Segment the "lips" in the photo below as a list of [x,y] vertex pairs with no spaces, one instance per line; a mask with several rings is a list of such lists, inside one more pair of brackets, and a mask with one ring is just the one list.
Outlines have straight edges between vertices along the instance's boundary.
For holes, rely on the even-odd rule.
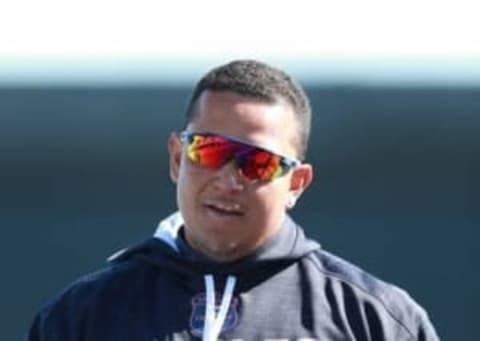
[[211,210],[218,214],[232,216],[242,216],[245,214],[244,213],[240,204],[235,202],[230,201],[218,200],[207,200],[204,202],[204,206],[210,210]]

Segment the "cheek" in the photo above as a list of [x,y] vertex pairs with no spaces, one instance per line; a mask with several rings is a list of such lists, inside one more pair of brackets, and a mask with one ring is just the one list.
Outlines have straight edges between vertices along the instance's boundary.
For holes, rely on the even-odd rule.
[[289,192],[287,184],[283,183],[278,183],[273,186],[267,186],[263,188],[259,188],[256,194],[256,203],[254,207],[257,207],[257,211],[262,212],[266,215],[270,215],[273,211],[277,212],[283,210],[286,206],[287,200],[288,202]]
[[208,181],[209,174],[207,170],[195,167],[189,164],[183,164],[179,171],[177,185],[177,197],[178,205],[185,207],[185,205],[192,206],[198,196],[202,191],[202,189]]
[[195,187],[197,182],[194,177],[191,176],[188,171],[183,168],[181,168],[178,175],[177,184],[177,200],[179,208],[182,209],[188,206],[192,206],[190,204],[193,200],[195,191],[196,191]]

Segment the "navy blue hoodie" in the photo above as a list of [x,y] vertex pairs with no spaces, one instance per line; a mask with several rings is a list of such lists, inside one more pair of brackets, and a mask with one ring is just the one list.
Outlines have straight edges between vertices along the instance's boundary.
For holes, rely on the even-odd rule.
[[233,263],[214,263],[194,253],[181,239],[183,220],[178,212],[163,221],[153,237],[112,257],[107,268],[78,280],[49,302],[36,316],[27,337],[29,341],[97,341],[224,340],[313,340],[352,341],[357,340],[434,341],[438,338],[424,310],[403,290],[379,280],[347,262],[321,249],[319,244],[305,237],[302,229],[288,217],[278,233],[252,255]]

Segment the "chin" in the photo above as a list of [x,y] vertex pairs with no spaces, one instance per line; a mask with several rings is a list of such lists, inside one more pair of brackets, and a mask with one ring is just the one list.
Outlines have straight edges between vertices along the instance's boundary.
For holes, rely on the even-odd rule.
[[222,240],[217,240],[213,241],[211,240],[207,243],[208,247],[203,248],[207,256],[212,259],[216,261],[221,261],[223,262],[236,260],[238,253],[238,243]]
[[217,239],[213,240],[209,240],[211,241],[208,243],[209,247],[208,249],[216,253],[225,253],[236,252],[234,251],[238,249],[238,243],[234,242],[224,239]]

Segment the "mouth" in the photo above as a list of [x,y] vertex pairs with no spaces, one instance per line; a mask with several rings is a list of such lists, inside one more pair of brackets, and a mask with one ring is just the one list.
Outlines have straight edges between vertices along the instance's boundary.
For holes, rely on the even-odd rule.
[[204,203],[204,207],[218,215],[224,216],[239,217],[244,215],[243,211],[240,204],[233,202],[213,200],[208,200]]

